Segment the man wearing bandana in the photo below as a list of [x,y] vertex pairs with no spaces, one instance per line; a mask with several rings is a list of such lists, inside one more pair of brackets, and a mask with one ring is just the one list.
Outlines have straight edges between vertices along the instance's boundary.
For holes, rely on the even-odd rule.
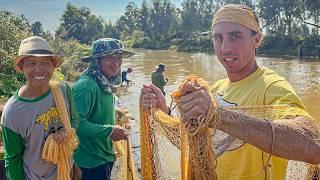
[[72,89],[75,97],[75,101],[77,106],[80,119],[80,123],[77,132],[80,142],[80,144],[74,155],[74,159],[81,169],[82,171],[82,180],[103,180],[110,179],[111,172],[115,158],[111,140],[116,141],[127,139],[128,132],[120,126],[115,125],[115,98],[114,94],[121,85],[121,67],[123,58],[128,58],[134,55],[134,53],[125,50],[122,42],[116,39],[108,38],[104,38],[94,41],[92,47],[92,56],[83,57],[82,61],[91,63],[88,69],[82,74],[80,78],[75,84]]
[[[214,112],[215,118],[219,120],[216,125],[217,130],[213,137],[214,149],[217,159],[216,171],[219,179],[255,179],[285,179],[288,160],[296,160],[316,164],[320,164],[320,135],[314,121],[306,111],[305,107],[290,84],[283,78],[270,69],[259,67],[256,61],[255,51],[259,47],[262,36],[257,17],[251,8],[240,5],[226,5],[218,10],[214,16],[212,26],[213,42],[217,58],[226,70],[228,78],[217,81],[211,86],[210,91],[202,89],[195,89],[191,83],[187,85],[181,99],[181,111],[184,123],[194,122],[198,117],[206,116],[208,112]],[[277,114],[277,119],[272,121],[249,116],[223,108],[227,106],[262,106],[264,105],[288,106],[286,109]],[[171,110],[167,106],[164,98],[160,91],[152,85],[147,84],[142,88],[141,93],[142,98],[148,100],[144,103],[149,104],[169,114]],[[214,109],[209,111],[211,100],[210,93],[212,94],[217,105]]]

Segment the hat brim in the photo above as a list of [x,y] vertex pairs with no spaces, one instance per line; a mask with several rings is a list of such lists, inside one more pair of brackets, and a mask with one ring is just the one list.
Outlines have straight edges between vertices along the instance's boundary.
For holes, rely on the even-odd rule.
[[52,59],[56,61],[56,64],[55,68],[59,67],[62,63],[62,59],[60,55],[54,54],[23,54],[25,55],[21,55],[16,58],[14,62],[14,67],[17,72],[22,72],[22,69],[17,65],[26,57],[32,56],[37,57],[52,57]]
[[120,57],[126,59],[131,57],[136,54],[135,53],[131,51],[124,50],[118,51],[120,50],[110,50],[112,51],[107,51],[100,53],[90,56],[86,56],[81,58],[82,61],[85,62],[91,62],[95,59],[100,57],[111,56]]
[[164,70],[165,71],[167,70],[164,68],[162,69],[162,68],[159,68],[159,66],[155,66],[156,69],[160,69]]

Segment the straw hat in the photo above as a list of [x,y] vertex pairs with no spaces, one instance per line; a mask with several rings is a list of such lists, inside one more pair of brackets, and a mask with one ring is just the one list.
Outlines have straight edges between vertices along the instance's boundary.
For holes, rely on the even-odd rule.
[[101,38],[103,39],[99,39],[93,42],[92,47],[92,55],[90,56],[86,56],[81,58],[82,61],[87,62],[91,62],[96,58],[107,56],[118,56],[122,58],[128,58],[132,57],[135,53],[134,52],[125,50],[124,47],[123,42],[117,39],[111,38]]
[[60,55],[56,54],[53,53],[51,48],[47,41],[44,39],[40,37],[36,36],[32,36],[32,37],[27,38],[22,41],[19,48],[18,56],[14,61],[14,67],[17,72],[22,72],[22,71],[18,65],[21,60],[24,60],[22,59],[29,56],[42,57],[53,57],[51,58],[57,62],[56,67],[60,66],[62,62],[61,57]]

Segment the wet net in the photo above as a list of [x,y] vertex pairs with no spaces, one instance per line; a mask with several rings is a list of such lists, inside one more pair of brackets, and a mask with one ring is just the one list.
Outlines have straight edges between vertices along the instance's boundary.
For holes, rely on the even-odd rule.
[[[133,158],[132,149],[131,144],[129,138],[128,140],[114,141],[113,143],[116,159],[112,171],[111,179],[118,180],[137,180],[138,177]],[[126,128],[130,124],[130,120],[131,116],[128,110],[126,109],[117,109],[116,112],[116,120],[117,120],[116,124],[122,126],[120,127]]]
[[[173,101],[177,106],[178,113],[177,117],[172,117],[157,109],[150,107],[149,110],[144,110],[143,99],[140,99],[140,137],[141,159],[141,175],[142,179],[176,179],[189,180],[194,179],[198,180],[211,179],[217,179],[216,169],[217,167],[217,157],[226,151],[231,150],[238,144],[244,144],[240,140],[233,138],[228,138],[233,142],[226,146],[219,145],[212,135],[222,133],[215,129],[216,125],[220,122],[219,112],[226,109],[237,114],[244,114],[269,121],[281,118],[281,114],[289,106],[283,105],[274,106],[272,105],[254,106],[221,107],[213,108],[216,107],[214,100],[211,103],[210,112],[204,117],[199,117],[195,122],[191,121],[186,126],[181,123],[181,112],[179,111],[180,101],[183,92],[184,84],[190,83],[195,87],[194,90],[204,89],[208,89],[208,84],[200,78],[194,75],[189,75],[181,84],[177,90],[173,92],[171,97]],[[311,180],[320,179],[319,166],[307,164],[307,163],[295,161],[289,161],[286,172],[285,179],[313,179]],[[277,179],[273,173],[278,170],[274,166],[277,160],[274,156],[261,151],[262,161],[263,163],[256,168],[251,174],[247,174],[248,179],[255,177],[264,177],[260,179]],[[237,171],[237,169],[230,169],[230,171]],[[219,151],[215,147],[220,147]]]

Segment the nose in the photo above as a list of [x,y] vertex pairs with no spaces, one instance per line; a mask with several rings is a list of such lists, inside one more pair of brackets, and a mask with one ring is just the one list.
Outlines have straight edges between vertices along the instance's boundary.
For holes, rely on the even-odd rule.
[[35,68],[36,72],[41,72],[42,68],[42,67],[39,63],[37,64],[36,64]]
[[114,62],[114,63],[117,67],[121,66],[122,62],[122,59],[120,57],[118,60],[117,58]]
[[232,43],[226,40],[224,40],[221,47],[222,53],[228,53],[232,51]]

